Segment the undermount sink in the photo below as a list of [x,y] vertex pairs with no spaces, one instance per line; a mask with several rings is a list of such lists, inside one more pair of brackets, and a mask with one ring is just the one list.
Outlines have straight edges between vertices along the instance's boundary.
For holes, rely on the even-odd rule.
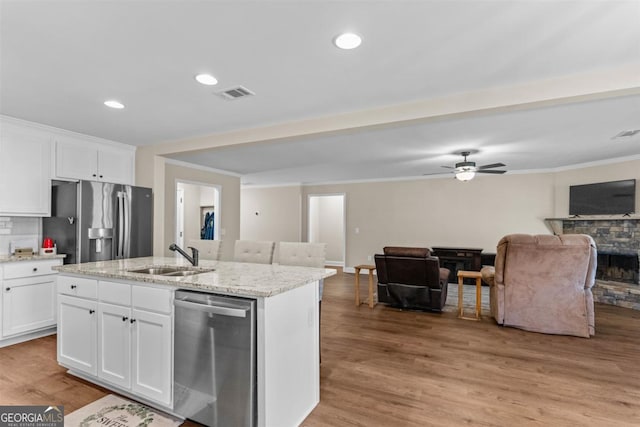
[[158,275],[174,277],[186,276],[199,274],[214,271],[214,269],[208,269],[189,267],[171,267],[156,266],[139,269],[129,270],[127,272],[136,273],[154,275]]

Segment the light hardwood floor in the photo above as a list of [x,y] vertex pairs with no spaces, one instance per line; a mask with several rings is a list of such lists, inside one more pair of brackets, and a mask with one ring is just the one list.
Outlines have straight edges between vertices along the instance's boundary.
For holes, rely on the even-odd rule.
[[[440,314],[401,311],[378,305],[372,310],[365,306],[355,307],[353,301],[354,275],[341,273],[325,281],[322,312],[321,402],[305,421],[304,426],[539,426],[640,426],[640,312],[606,305],[596,305],[596,336],[590,339],[538,334],[497,326],[490,317],[478,322],[457,319],[454,311]],[[55,336],[0,349],[0,404],[64,404],[68,413],[103,396],[107,391],[65,374],[55,361]],[[361,295],[366,296],[366,280],[362,280]]]

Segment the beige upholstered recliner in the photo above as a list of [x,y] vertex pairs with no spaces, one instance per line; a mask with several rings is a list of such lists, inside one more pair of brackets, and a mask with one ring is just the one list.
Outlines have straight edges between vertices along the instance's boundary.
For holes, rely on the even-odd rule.
[[550,235],[536,235],[512,234],[502,238],[498,244],[495,267],[483,267],[482,272],[483,278],[490,286],[490,298],[491,314],[499,324],[541,333],[573,335],[587,338],[595,334],[594,305],[591,289],[595,280],[597,256],[595,243],[589,235],[569,234],[556,236]]

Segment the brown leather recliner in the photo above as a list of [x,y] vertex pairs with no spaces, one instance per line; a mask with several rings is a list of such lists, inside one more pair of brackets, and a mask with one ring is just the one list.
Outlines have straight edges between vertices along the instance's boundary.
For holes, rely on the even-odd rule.
[[384,247],[384,254],[376,254],[375,259],[378,281],[378,301],[398,308],[437,311],[441,311],[446,302],[448,283],[449,270],[445,268],[440,268],[438,258],[431,256],[429,248],[389,247]]
[[499,324],[542,333],[569,335],[588,337],[595,334],[594,305],[591,289],[594,284],[597,260],[596,245],[590,236],[581,234],[545,235],[512,234],[502,238],[498,244],[495,267],[486,267],[482,269],[483,280],[490,285],[490,298],[491,314]]

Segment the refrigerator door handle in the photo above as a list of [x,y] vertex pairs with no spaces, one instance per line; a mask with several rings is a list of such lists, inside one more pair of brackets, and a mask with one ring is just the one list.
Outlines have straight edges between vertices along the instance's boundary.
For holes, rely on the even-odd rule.
[[122,192],[123,218],[123,242],[122,247],[121,254],[123,258],[129,258],[130,254],[130,238],[131,234],[130,225],[131,216],[130,205],[130,200],[126,192]]
[[116,258],[120,258],[123,256],[124,236],[123,218],[124,216],[124,200],[122,192],[117,193],[118,207],[118,216],[117,220],[118,234],[118,243],[116,249]]

